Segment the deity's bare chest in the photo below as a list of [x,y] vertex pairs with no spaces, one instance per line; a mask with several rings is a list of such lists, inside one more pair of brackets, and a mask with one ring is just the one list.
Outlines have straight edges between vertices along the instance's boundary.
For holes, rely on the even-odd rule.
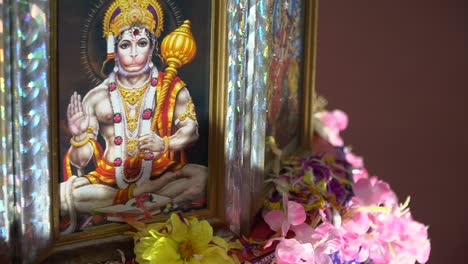
[[95,113],[97,118],[100,125],[112,125],[114,122],[113,118],[114,114],[112,109],[111,102],[109,98],[100,101],[96,104],[95,109]]

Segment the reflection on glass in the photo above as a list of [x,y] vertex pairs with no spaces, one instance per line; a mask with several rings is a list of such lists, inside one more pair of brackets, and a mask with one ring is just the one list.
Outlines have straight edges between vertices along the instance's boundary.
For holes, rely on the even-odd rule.
[[11,132],[11,111],[10,98],[11,94],[9,89],[9,85],[5,83],[9,81],[9,65],[6,65],[5,55],[8,41],[8,32],[5,32],[5,25],[9,23],[5,20],[7,12],[2,0],[0,0],[0,262],[6,261],[8,258],[8,247],[11,243],[10,230],[10,226],[12,222],[13,189],[11,183],[12,171]]
[[299,95],[301,94],[300,85],[301,81],[300,76],[302,65],[303,16],[303,11],[304,1],[300,0],[275,0],[273,6],[272,29],[273,38],[272,41],[272,57],[269,70],[267,98],[267,135],[275,138],[276,142],[280,148],[294,148],[298,138],[300,118],[300,107],[301,103]]

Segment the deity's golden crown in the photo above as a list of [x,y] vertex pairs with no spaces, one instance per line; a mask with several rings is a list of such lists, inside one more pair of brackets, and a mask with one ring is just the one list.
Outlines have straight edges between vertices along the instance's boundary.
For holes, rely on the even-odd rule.
[[106,12],[104,18],[103,30],[104,32],[104,38],[108,38],[110,34],[117,37],[124,28],[134,25],[143,25],[158,38],[163,30],[164,15],[161,6],[157,0],[115,0],[109,7]]

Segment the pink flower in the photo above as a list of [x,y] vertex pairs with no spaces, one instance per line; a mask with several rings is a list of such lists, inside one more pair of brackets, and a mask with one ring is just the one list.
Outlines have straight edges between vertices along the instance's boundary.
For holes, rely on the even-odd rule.
[[427,228],[423,225],[413,220],[406,204],[398,206],[397,201],[397,197],[388,184],[374,177],[370,178],[359,179],[355,184],[354,189],[356,195],[347,206],[347,214],[340,229],[343,241],[340,251],[340,256],[347,261],[355,259],[360,262],[371,259],[374,264],[400,263],[424,263],[428,260],[430,252],[430,244],[428,237]]
[[287,195],[283,196],[284,211],[278,210],[273,210],[267,213],[264,217],[265,222],[268,224],[273,231],[278,231],[281,229],[283,237],[285,237],[289,230],[291,225],[296,226],[294,225],[299,225],[305,222],[306,218],[306,214],[303,206],[293,201],[288,201]]
[[358,235],[362,235],[366,234],[369,230],[371,224],[371,220],[369,218],[368,213],[364,212],[355,212],[352,217],[346,221],[343,222],[343,227],[347,230],[351,231],[356,234]]
[[426,263],[429,257],[431,248],[428,236],[427,227],[420,223],[414,220],[409,212],[405,213],[404,215],[400,215],[401,212],[397,210],[392,214],[381,217],[376,232],[379,232],[381,239],[387,243],[394,253],[394,258],[401,255],[413,263],[417,261],[420,263]]
[[354,185],[353,189],[355,194],[354,201],[356,201],[360,204],[367,205],[380,205],[378,204],[397,205],[397,198],[395,194],[387,183],[383,181],[379,180],[375,177],[369,178],[362,178],[357,181]]
[[313,264],[315,263],[314,256],[314,249],[310,243],[301,244],[297,240],[293,239],[287,239],[282,238],[277,246],[276,245],[275,256],[278,264],[297,264],[302,263]]
[[363,158],[359,156],[356,155],[350,151],[346,149],[345,150],[345,157],[347,162],[353,167],[352,171],[353,177],[353,181],[356,182],[360,179],[364,178],[368,178],[368,174],[367,170],[364,166]]
[[352,226],[356,226],[359,224],[351,225],[347,223],[349,225],[344,225],[341,231],[343,242],[341,246],[340,253],[341,258],[347,261],[356,260],[360,262],[363,262],[369,259],[376,261],[383,259],[387,259],[390,253],[386,243],[380,240],[377,233],[369,232],[363,234],[359,234],[353,231],[356,231],[348,228]]
[[340,110],[335,110],[333,111],[327,112],[321,119],[325,126],[336,129],[340,131],[345,130],[348,124],[348,118],[346,113]]
[[340,110],[333,110],[335,111],[318,113],[317,115],[325,127],[326,132],[328,141],[334,146],[338,146],[340,147],[345,144],[340,136],[340,131],[343,131],[347,127],[348,123],[348,119],[347,114]]
[[[286,195],[283,196],[283,203],[286,207],[284,211],[274,210],[266,214],[264,218],[266,222],[272,230],[277,231],[281,229],[283,237],[269,240],[264,248],[271,246],[273,242],[278,240],[281,242],[276,246],[275,255],[278,263],[291,263],[332,264],[329,254],[336,252],[339,248],[341,238],[337,229],[323,218],[324,222],[315,229],[305,223],[306,217],[304,208],[299,204],[288,200]],[[295,234],[295,239],[286,239],[285,237],[291,227]]]
[[158,82],[158,79],[157,78],[153,78],[151,81],[151,86],[156,86]]
[[358,180],[367,178],[369,177],[367,169],[363,168],[361,169],[353,169],[352,171],[353,177],[353,181],[355,184]]
[[364,168],[364,164],[363,159],[362,157],[356,155],[350,151],[346,151],[345,158],[346,156],[346,161],[351,164],[353,168],[360,169]]
[[272,242],[279,239],[280,243],[276,246],[275,255],[278,263],[299,263],[322,264],[332,264],[329,254],[335,253],[340,247],[341,238],[337,229],[329,223],[323,223],[315,229],[304,223],[292,227],[295,233],[296,237],[292,239],[287,239],[283,237],[268,241],[265,247],[271,246]]

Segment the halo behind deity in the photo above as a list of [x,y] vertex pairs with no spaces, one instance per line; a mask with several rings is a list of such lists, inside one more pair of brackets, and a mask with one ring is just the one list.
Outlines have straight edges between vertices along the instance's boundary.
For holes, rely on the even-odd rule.
[[[106,10],[112,4],[113,0],[99,0],[89,12],[88,16],[82,28],[80,42],[80,57],[85,73],[92,82],[97,85],[103,81],[112,70],[114,66],[114,62],[113,60],[105,65],[103,73],[101,71],[103,63],[106,59],[107,52],[106,39],[104,39],[102,34],[103,28],[103,21]],[[183,20],[183,16],[180,9],[176,5],[174,0],[158,0],[164,12],[164,20],[163,31],[157,42],[157,48],[160,49],[160,45],[165,36],[182,24]],[[153,56],[153,63],[159,67],[161,66],[162,62],[157,56]]]

